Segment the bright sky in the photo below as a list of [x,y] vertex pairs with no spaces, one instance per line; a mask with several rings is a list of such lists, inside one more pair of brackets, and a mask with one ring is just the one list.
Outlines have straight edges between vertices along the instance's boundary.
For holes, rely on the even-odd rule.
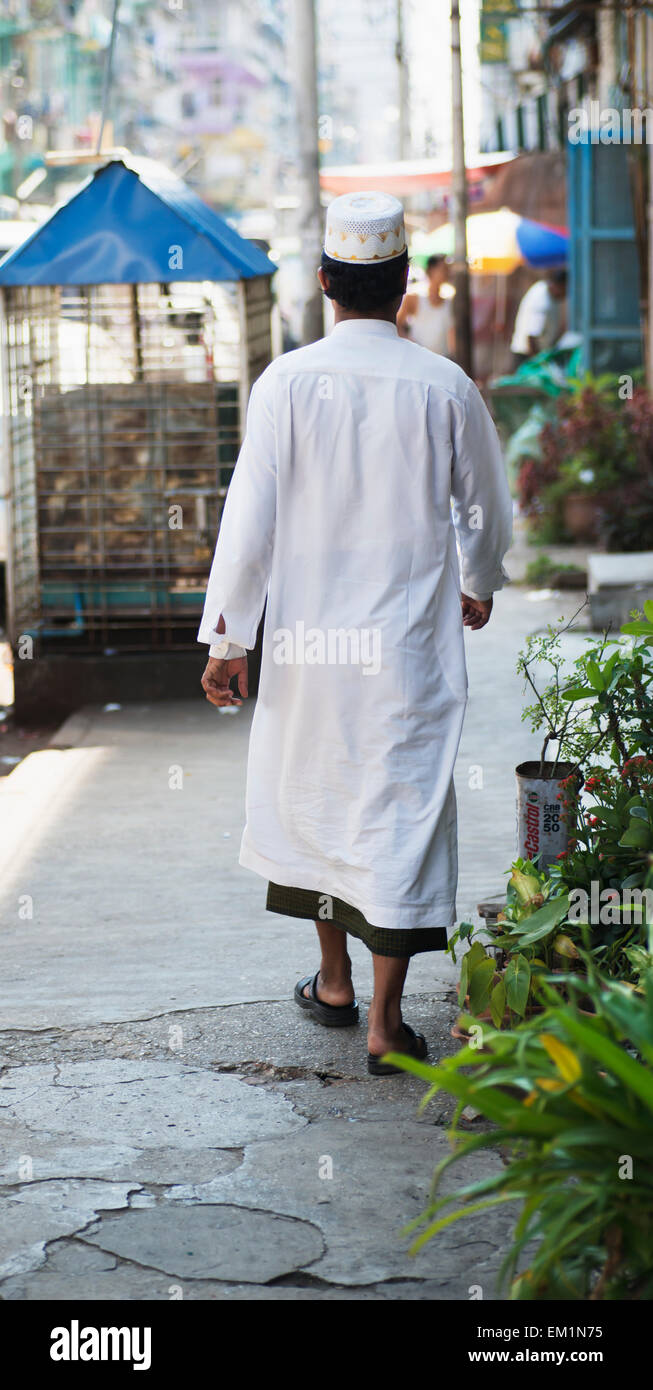
[[[423,124],[429,123],[438,144],[435,157],[449,157],[451,141],[450,30],[450,0],[404,0],[405,6],[412,100],[415,110],[415,134],[420,133]],[[465,134],[467,154],[478,152],[481,105],[481,97],[478,46],[480,0],[461,0]]]

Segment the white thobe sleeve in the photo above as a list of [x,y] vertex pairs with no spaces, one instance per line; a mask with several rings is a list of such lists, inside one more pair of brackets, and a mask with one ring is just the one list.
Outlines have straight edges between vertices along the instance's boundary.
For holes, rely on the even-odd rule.
[[512,539],[512,503],[499,440],[493,421],[475,384],[471,380],[462,401],[454,407],[456,423],[454,431],[451,491],[453,517],[459,548],[462,592],[473,598],[486,600],[509,579],[501,563]]
[[[276,514],[276,450],[271,381],[267,371],[255,384],[250,395],[245,436],[228,490],[206,593],[205,603],[197,641],[210,644],[210,654],[225,659],[233,658],[254,647],[269,583]],[[220,616],[224,618],[225,632],[216,631]]]

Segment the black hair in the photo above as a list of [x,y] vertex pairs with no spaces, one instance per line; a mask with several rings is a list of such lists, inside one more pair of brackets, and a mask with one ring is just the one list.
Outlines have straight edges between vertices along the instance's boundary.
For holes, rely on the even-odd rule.
[[426,269],[427,273],[432,269],[441,265],[446,261],[446,257],[442,254],[431,254],[426,261]]
[[322,251],[321,263],[327,282],[326,295],[347,310],[361,313],[379,309],[404,295],[405,286],[405,273],[408,262],[407,250],[389,261],[371,265],[356,265],[335,260]]
[[552,270],[549,272],[547,278],[549,282],[559,285],[566,285],[568,277],[568,271],[565,267]]

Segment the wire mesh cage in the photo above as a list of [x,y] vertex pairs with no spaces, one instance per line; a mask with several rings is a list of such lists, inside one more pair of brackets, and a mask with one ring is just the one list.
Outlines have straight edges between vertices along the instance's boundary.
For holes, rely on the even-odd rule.
[[12,641],[27,633],[47,652],[181,649],[193,647],[221,511],[240,444],[249,389],[270,358],[270,280],[264,275],[237,282],[5,287],[3,327],[9,468],[10,518],[9,612]]

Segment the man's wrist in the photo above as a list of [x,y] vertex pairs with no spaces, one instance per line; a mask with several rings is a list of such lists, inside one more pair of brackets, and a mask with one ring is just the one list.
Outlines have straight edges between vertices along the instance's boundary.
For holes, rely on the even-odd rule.
[[221,660],[231,660],[241,658],[246,655],[246,650],[236,644],[231,643],[227,640],[223,640],[215,644],[210,645],[209,650],[209,657]]

